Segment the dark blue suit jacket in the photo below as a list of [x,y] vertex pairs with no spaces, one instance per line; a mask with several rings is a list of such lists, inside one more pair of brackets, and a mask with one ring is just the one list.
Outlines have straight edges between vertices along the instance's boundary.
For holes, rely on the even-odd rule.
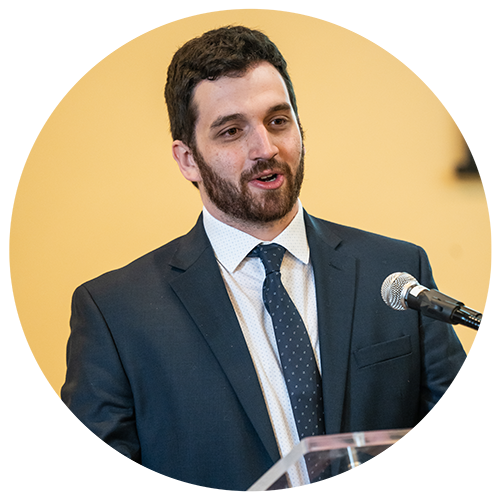
[[[192,231],[120,269],[106,274],[79,287],[73,297],[67,378],[61,392],[63,401],[85,425],[116,450],[159,473],[194,484],[224,489],[245,490],[276,462],[280,456],[255,369],[200,217]],[[422,317],[415,311],[393,312],[380,298],[381,283],[391,273],[405,270],[430,289],[435,287],[425,252],[417,246],[313,218],[305,214],[307,231],[316,284],[326,428],[327,433],[413,427],[436,404],[454,378],[466,357],[451,326]]]

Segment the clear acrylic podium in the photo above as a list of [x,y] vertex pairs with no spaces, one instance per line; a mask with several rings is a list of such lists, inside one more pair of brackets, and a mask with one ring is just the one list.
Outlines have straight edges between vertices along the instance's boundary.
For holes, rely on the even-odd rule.
[[[258,480],[248,491],[290,491],[290,479],[298,468],[307,461],[307,470],[315,470],[315,474],[329,474],[333,491],[366,491],[378,484],[390,484],[398,491],[467,491],[492,491],[492,425],[462,425],[456,426],[360,432],[305,438]],[[292,491],[308,491],[296,488]]]

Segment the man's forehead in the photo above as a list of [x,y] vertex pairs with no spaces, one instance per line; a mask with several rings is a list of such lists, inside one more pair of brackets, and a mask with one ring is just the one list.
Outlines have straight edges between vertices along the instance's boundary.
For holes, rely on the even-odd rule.
[[244,73],[228,76],[223,76],[213,80],[203,80],[194,88],[193,101],[199,118],[200,112],[209,112],[211,127],[217,121],[225,116],[234,115],[233,118],[239,118],[235,115],[241,114],[240,106],[254,107],[260,104],[264,111],[282,110],[291,109],[290,98],[284,81],[279,72],[270,63],[264,62],[250,68]]

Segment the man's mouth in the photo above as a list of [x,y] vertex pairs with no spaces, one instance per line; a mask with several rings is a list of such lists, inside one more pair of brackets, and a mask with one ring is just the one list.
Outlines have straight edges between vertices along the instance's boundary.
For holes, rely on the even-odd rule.
[[285,177],[282,173],[278,172],[264,172],[264,174],[254,178],[248,183],[257,188],[268,190],[271,189],[271,190],[280,188],[283,184]]
[[265,175],[267,176],[258,177],[258,180],[264,182],[271,182],[275,180],[277,178],[277,174],[273,173],[274,174]]

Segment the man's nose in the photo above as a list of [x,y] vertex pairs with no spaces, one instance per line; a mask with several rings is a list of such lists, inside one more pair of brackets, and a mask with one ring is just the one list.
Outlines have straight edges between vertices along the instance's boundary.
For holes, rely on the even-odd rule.
[[269,160],[278,154],[279,149],[275,143],[274,139],[266,127],[262,125],[254,130],[249,139],[250,141],[250,158],[255,161],[260,160]]

